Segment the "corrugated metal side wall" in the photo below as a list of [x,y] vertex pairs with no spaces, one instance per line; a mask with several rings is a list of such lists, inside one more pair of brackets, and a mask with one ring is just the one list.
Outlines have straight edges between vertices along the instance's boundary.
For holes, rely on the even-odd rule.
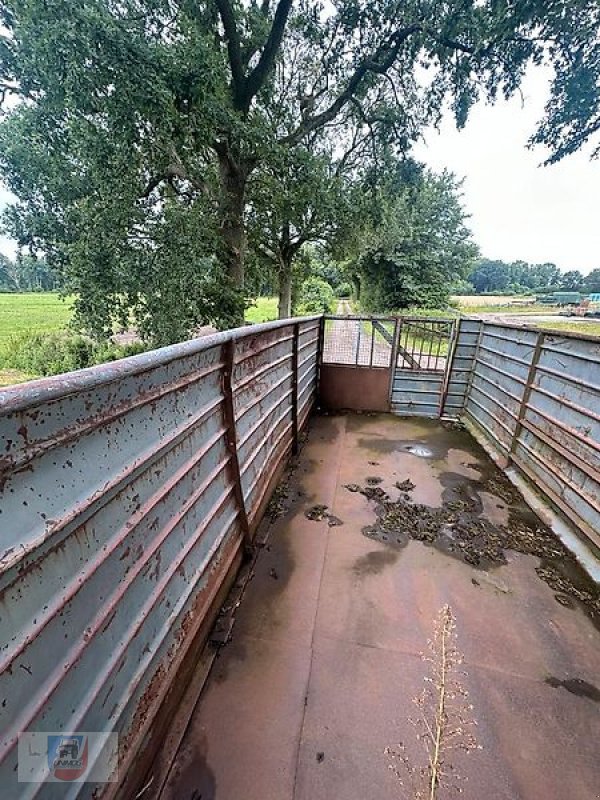
[[492,450],[508,464],[513,464],[538,492],[545,496],[591,542],[600,548],[600,339],[484,322],[481,326],[465,407],[466,415],[486,437]]
[[437,418],[440,414],[440,402],[444,376],[442,372],[410,370],[404,370],[397,368],[394,373],[391,400],[391,407],[393,412],[402,416],[421,416],[431,418]]
[[[119,731],[122,768],[130,764],[185,653],[242,544],[247,524],[254,529],[273,477],[291,448],[315,396],[320,317],[239,329],[72,374],[0,391],[0,612],[1,784],[3,798],[64,797],[64,784],[16,784],[17,737],[20,731]],[[92,797],[94,784],[72,784],[69,797]]]
[[450,356],[450,363],[443,395],[443,405],[441,411],[441,417],[457,418],[463,411],[472,371],[479,334],[482,323],[480,320],[460,319],[457,324],[456,335],[452,352]]

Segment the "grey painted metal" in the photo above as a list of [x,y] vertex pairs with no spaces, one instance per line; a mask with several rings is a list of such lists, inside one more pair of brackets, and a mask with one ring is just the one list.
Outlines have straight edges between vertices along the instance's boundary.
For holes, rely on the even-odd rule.
[[537,331],[529,328],[508,328],[487,322],[482,325],[466,407],[467,412],[479,421],[480,425],[496,443],[501,452],[508,454],[516,430],[522,397],[526,387],[537,339]]
[[472,378],[465,407],[468,416],[484,434],[492,450],[514,464],[524,477],[596,546],[600,546],[600,339],[520,328],[485,322],[481,324],[480,346],[475,356]]
[[439,409],[441,394],[443,386],[443,373],[434,373],[430,371],[419,372],[414,370],[406,370],[396,369],[394,376],[392,392],[392,411],[397,414],[405,416],[422,416],[435,418],[439,416]]
[[[0,390],[0,685],[1,707],[0,780],[3,798],[64,797],[64,788],[56,784],[16,784],[17,737],[20,731],[119,731],[121,770],[131,765],[196,631],[242,543],[242,513],[236,498],[225,410],[223,370],[228,349],[233,352],[232,403],[243,500],[250,525],[256,524],[269,482],[291,447],[291,349],[294,325],[298,325],[298,424],[304,424],[315,396],[319,316],[236,329],[87,370]],[[72,784],[68,797],[92,797],[94,784]]]
[[448,371],[446,390],[440,416],[456,419],[462,414],[467,394],[469,389],[478,340],[482,324],[480,320],[463,318],[459,320]]

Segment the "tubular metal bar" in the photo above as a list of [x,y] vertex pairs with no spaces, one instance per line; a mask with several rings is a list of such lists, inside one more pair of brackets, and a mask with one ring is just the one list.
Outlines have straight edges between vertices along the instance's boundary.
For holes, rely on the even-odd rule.
[[535,346],[527,378],[526,383],[518,413],[517,421],[510,448],[511,457],[514,452],[523,424],[534,383],[539,360],[544,342],[544,332],[539,332],[536,339]]
[[223,344],[225,364],[222,375],[224,400],[223,405],[224,422],[227,430],[226,441],[230,456],[229,462],[234,495],[238,508],[242,532],[246,546],[251,546],[250,533],[246,505],[241,485],[241,477],[237,446],[237,432],[233,399],[232,376],[235,360],[235,339],[230,339]]
[[291,400],[292,404],[292,452],[295,456],[298,452],[299,440],[298,415],[298,354],[299,350],[298,346],[299,330],[299,326],[294,324],[293,346],[292,369],[292,396]]

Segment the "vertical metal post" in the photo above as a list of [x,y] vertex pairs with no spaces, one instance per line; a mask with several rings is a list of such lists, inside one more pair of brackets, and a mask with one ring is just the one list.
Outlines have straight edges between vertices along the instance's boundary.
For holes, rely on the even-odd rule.
[[471,372],[470,372],[467,386],[464,394],[463,411],[468,411],[467,407],[472,388],[473,382],[477,367],[477,363],[482,337],[483,339],[484,327],[485,323],[481,320],[479,320],[479,327],[477,339],[473,355]]
[[318,342],[317,361],[317,368],[316,385],[315,389],[317,400],[318,401],[320,389],[321,371],[323,362],[324,352],[325,324],[325,315],[322,315],[319,324]]
[[294,455],[298,453],[299,445],[298,412],[298,353],[299,331],[299,324],[295,323],[293,327],[292,354],[292,395],[291,399],[292,405],[292,452]]
[[[445,372],[440,399],[439,411],[438,414],[441,419],[444,415],[444,410],[446,403],[449,387],[451,375],[454,363],[454,359],[460,336],[462,319],[459,318],[458,323],[454,320],[449,324],[451,325],[447,352]],[[438,362],[441,347],[438,344]]]
[[241,476],[237,446],[237,436],[233,395],[233,386],[232,379],[235,362],[235,339],[230,339],[223,344],[224,365],[222,375],[223,401],[223,410],[226,429],[226,442],[229,453],[229,469],[239,514],[240,524],[246,548],[251,545],[250,530],[241,481]]
[[515,427],[508,454],[509,459],[512,459],[516,449],[517,444],[523,425],[523,420],[526,414],[529,400],[532,390],[538,363],[542,351],[545,334],[540,331],[538,333],[533,353],[519,410]]
[[401,325],[401,321],[399,317],[394,317],[394,331],[390,357],[390,375],[388,391],[389,407],[392,408],[392,399],[397,357],[398,347]]

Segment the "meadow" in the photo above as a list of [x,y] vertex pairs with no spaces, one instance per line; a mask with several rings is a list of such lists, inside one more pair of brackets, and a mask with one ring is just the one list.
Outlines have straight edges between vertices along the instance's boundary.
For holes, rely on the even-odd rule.
[[[14,351],[17,346],[27,346],[28,337],[38,335],[47,348],[40,348],[39,358],[53,358],[57,347],[58,335],[67,331],[73,315],[73,298],[62,299],[57,293],[0,293],[0,387],[38,377],[42,373],[34,358],[15,364]],[[542,311],[546,314],[552,314],[556,310],[547,306],[509,306],[511,298],[478,295],[454,297],[455,309],[443,311],[409,311],[410,316],[455,316],[461,313],[474,314],[481,312],[496,313],[500,315],[529,313]],[[600,336],[600,321],[575,321],[567,318],[563,321],[550,323],[536,319],[534,314],[527,323],[556,330],[575,331],[583,335]],[[246,322],[254,324],[277,319],[277,297],[261,297],[252,301],[246,312]],[[104,351],[107,360],[123,355],[113,349]]]
[[[58,293],[0,293],[0,387],[36,378],[42,373],[40,367],[35,365],[41,360],[55,360],[58,367],[63,362],[63,369],[73,368],[71,361],[64,362],[65,354],[60,346],[60,334],[67,331],[73,315],[73,298],[62,299]],[[277,318],[277,297],[263,297],[255,300],[246,312],[246,321],[252,323],[264,322]],[[29,345],[38,351],[29,358],[21,351]],[[114,349],[105,351],[108,359],[119,355]],[[80,349],[82,344],[80,339],[76,344]]]

